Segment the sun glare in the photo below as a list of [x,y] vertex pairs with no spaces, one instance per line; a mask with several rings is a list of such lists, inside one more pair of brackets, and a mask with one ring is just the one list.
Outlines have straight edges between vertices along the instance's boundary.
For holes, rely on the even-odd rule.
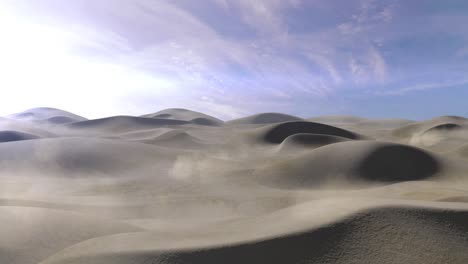
[[6,114],[33,106],[48,105],[70,109],[75,109],[95,115],[104,109],[83,109],[83,102],[97,101],[95,105],[100,101],[108,99],[114,102],[124,101],[126,95],[143,90],[151,94],[156,95],[161,92],[173,91],[174,87],[170,81],[160,78],[120,65],[108,63],[79,56],[72,51],[76,44],[76,36],[71,33],[61,29],[31,22],[18,16],[14,16],[4,10],[0,10],[0,29],[2,33],[0,41],[0,70],[1,74],[0,85],[4,97],[11,99],[3,102],[0,108],[1,114]]

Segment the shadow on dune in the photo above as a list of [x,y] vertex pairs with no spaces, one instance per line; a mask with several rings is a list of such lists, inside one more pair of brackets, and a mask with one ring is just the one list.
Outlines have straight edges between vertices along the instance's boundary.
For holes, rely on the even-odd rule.
[[340,128],[319,123],[298,121],[288,122],[279,124],[268,128],[265,132],[261,134],[261,137],[265,142],[278,144],[284,141],[288,137],[295,134],[304,133],[320,134],[325,135],[336,136],[351,139],[359,139],[362,137],[357,134]]
[[3,142],[10,142],[15,141],[28,140],[35,139],[39,138],[39,136],[27,133],[16,131],[0,131],[0,143]]
[[[464,264],[468,258],[467,222],[468,212],[446,211],[432,209],[393,207],[382,207],[361,212],[331,225],[297,234],[291,234],[258,241],[244,242],[229,245],[210,247],[200,247],[194,242],[194,248],[179,249],[175,248],[164,250],[156,246],[151,250],[150,234],[124,234],[118,238],[112,236],[90,240],[67,249],[41,264],[53,264],[66,263],[71,264],[86,263],[90,264],[105,263],[121,264],[128,263],[142,264],[157,263],[198,264],[224,263],[228,264],[249,263],[269,263],[273,264],[296,263],[429,263],[439,263]],[[127,250],[131,243],[147,243],[146,251]],[[89,256],[82,250],[92,246],[102,248]],[[447,254],[449,247],[451,254]]]
[[195,118],[189,121],[191,122],[198,125],[211,126],[218,126],[222,124],[219,122],[217,122],[211,119],[199,117],[200,118]]
[[364,179],[373,181],[394,182],[425,179],[437,173],[440,169],[440,164],[434,157],[427,153],[418,149],[402,145],[390,145],[375,150],[359,163],[357,170],[357,173]]
[[91,128],[96,127],[117,125],[128,126],[134,125],[147,126],[177,125],[189,124],[190,122],[186,121],[169,119],[157,119],[141,117],[127,116],[113,116],[115,117],[110,117],[98,119],[84,121],[67,124],[68,128]]
[[288,160],[278,161],[272,161],[265,166],[256,170],[254,177],[264,184],[280,188],[320,188],[324,184],[332,182],[345,183],[391,183],[427,179],[436,175],[442,168],[440,161],[430,153],[414,147],[397,144],[372,141],[347,141],[331,144],[311,150]]
[[48,123],[55,124],[62,124],[76,122],[83,121],[77,119],[65,116],[54,116],[56,117],[52,117],[44,120],[42,120]]
[[340,142],[348,141],[349,139],[341,137],[336,136],[324,135],[320,134],[302,133],[298,133],[300,134],[295,134],[287,137],[280,145],[279,151],[291,149],[314,147],[318,147]]
[[142,117],[150,118],[173,119],[179,120],[188,121],[192,122],[193,124],[209,126],[221,126],[224,122],[217,118],[199,112],[186,109],[176,108],[170,108],[168,109],[162,110],[155,113],[144,115]]
[[285,114],[277,113],[261,113],[254,115],[238,119],[236,119],[226,122],[229,124],[237,125],[240,124],[268,124],[293,121],[297,121],[304,120],[300,118],[295,116]]

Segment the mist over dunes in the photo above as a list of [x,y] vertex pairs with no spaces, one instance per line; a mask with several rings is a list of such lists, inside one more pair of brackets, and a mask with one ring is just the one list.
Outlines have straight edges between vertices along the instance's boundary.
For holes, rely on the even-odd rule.
[[456,116],[444,116],[422,121],[399,119],[373,119],[350,116],[325,116],[304,118],[278,113],[261,113],[234,120],[224,121],[206,114],[186,109],[173,108],[139,116],[124,115],[90,119],[63,110],[51,108],[34,108],[0,119],[0,263],[17,264],[54,264],[251,263],[467,263],[468,255],[468,119]]

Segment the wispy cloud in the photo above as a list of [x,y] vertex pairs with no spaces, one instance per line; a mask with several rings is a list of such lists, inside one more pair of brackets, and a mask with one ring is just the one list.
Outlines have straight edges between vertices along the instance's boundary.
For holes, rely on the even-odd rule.
[[240,0],[229,1],[225,0],[220,1],[216,1],[221,4],[224,8],[228,9],[232,7],[240,8],[241,19],[261,33],[272,34],[283,34],[287,33],[287,26],[284,22],[284,18],[288,9],[293,8],[298,8],[302,1],[300,0],[260,0],[256,1]]
[[[220,118],[230,118],[263,110],[281,111],[278,107],[289,109],[297,107],[305,110],[305,102],[338,98],[351,91],[357,93],[370,91],[374,94],[395,95],[434,86],[447,86],[439,81],[446,74],[455,82],[463,82],[462,73],[468,69],[468,62],[464,61],[468,44],[468,30],[448,26],[468,21],[466,17],[441,14],[420,14],[412,16],[410,12],[421,12],[413,4],[397,0],[379,1],[372,0],[338,1],[263,0],[255,1],[210,0],[195,4],[189,1],[145,0],[80,0],[64,3],[51,0],[45,0],[40,3],[34,1],[10,2],[5,12],[16,25],[25,25],[26,29],[3,33],[12,44],[7,48],[5,42],[1,45],[0,54],[10,54],[11,62],[1,64],[6,72],[17,60],[8,49],[15,49],[16,42],[22,42],[15,56],[30,50],[29,62],[28,71],[38,70],[44,78],[33,78],[36,85],[50,92],[68,94],[63,87],[78,88],[99,97],[109,96],[114,103],[100,106],[100,115],[109,114],[124,105],[135,113],[154,111],[161,107],[186,107],[201,111],[216,110]],[[432,38],[438,32],[450,34],[444,47],[436,46],[437,42],[422,42],[423,38]],[[431,60],[431,56],[416,57],[418,51],[437,56],[442,50],[450,50],[451,54]],[[22,40],[12,38],[23,31],[28,37]],[[11,79],[7,84],[18,87],[19,83]],[[424,27],[424,22],[429,22],[431,30]],[[54,72],[60,72],[62,77],[52,76]],[[12,26],[2,26],[6,29],[12,31]],[[237,28],[246,29],[239,34]],[[50,97],[46,102],[54,103]],[[34,44],[29,40],[37,38]]]
[[442,81],[416,84],[395,89],[383,91],[379,91],[374,94],[379,95],[385,95],[383,96],[393,95],[400,96],[410,92],[415,92],[428,90],[435,89],[451,88],[460,86],[464,86],[468,85],[468,79],[463,79],[465,80],[447,81]]

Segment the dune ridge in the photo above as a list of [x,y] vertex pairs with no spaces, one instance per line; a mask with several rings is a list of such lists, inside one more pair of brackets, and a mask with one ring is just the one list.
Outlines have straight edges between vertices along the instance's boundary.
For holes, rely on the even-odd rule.
[[278,113],[261,113],[259,114],[258,114],[242,118],[228,121],[227,124],[239,125],[240,124],[248,124],[252,125],[265,124],[278,123],[292,121],[300,121],[303,119],[298,117],[290,115]]
[[40,107],[36,108],[33,108],[26,110],[22,112],[12,114],[8,116],[10,118],[24,120],[38,120],[51,118],[55,117],[59,117],[61,116],[70,118],[75,120],[82,121],[86,120],[87,119],[83,117],[70,112],[55,108],[45,107]]
[[209,126],[221,126],[224,122],[219,119],[199,112],[181,108],[171,108],[169,109],[162,110],[155,113],[143,115],[142,117],[154,118],[159,119],[174,119],[178,120],[189,121],[195,124]]
[[7,130],[5,131],[0,131],[0,143],[3,142],[19,141],[24,140],[28,140],[35,139],[39,138],[39,136],[31,134],[18,131],[11,131]]
[[319,188],[327,182],[361,181],[372,182],[390,182],[411,181],[425,179],[436,175],[442,168],[442,163],[435,155],[420,149],[404,145],[371,141],[349,141],[331,144],[309,151],[294,158],[268,164],[258,170],[262,183],[283,188]]
[[[197,238],[187,241],[194,246],[165,247],[157,243],[146,245],[144,250],[131,249],[131,243],[151,240],[152,233],[135,233],[104,237],[87,241],[65,250],[40,264],[73,263],[128,263],[132,261],[139,263],[153,262],[180,263],[301,263],[306,260],[312,263],[354,263],[373,262],[386,263],[405,262],[416,263],[435,262],[464,263],[468,255],[464,249],[468,244],[459,233],[468,231],[468,226],[464,220],[468,215],[467,211],[447,211],[428,208],[394,207],[374,208],[357,212],[341,220],[327,225],[285,235],[250,241],[240,242],[216,246],[203,245],[207,242],[197,242]],[[441,254],[449,244],[458,253],[451,255]],[[87,252],[90,247],[92,254],[81,254],[78,252]],[[427,229],[433,230],[432,234],[427,235]]]
[[101,130],[105,132],[112,133],[118,132],[121,133],[131,131],[161,127],[172,126],[186,125],[191,123],[187,121],[171,119],[158,119],[142,117],[126,116],[114,116],[112,117],[102,118],[70,123],[64,124],[63,127],[73,130],[79,130],[77,129],[88,130]]
[[336,136],[344,138],[353,139],[360,139],[365,137],[353,132],[347,130],[332,126],[324,124],[312,122],[296,121],[286,122],[268,126],[261,128],[256,132],[258,140],[262,142],[275,144],[279,144],[285,140],[288,137],[295,134],[300,134],[304,133],[325,135],[332,136]]

